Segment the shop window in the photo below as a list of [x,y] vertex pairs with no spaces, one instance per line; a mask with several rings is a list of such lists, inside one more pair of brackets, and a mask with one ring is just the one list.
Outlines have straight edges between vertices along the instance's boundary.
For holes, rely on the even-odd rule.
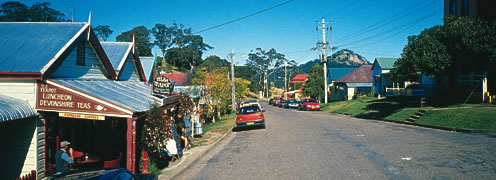
[[456,0],[451,0],[449,6],[450,6],[449,9],[450,14],[456,15]]
[[462,16],[468,16],[469,14],[469,1],[467,0],[463,0],[462,9]]
[[80,66],[85,66],[85,41],[80,42],[77,46],[77,59],[76,64]]

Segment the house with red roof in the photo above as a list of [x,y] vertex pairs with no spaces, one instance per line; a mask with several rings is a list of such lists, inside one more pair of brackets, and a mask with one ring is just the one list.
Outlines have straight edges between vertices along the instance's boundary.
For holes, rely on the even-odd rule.
[[290,80],[288,84],[289,84],[288,87],[290,92],[289,92],[293,98],[300,99],[300,96],[302,96],[302,92],[303,86],[306,81],[308,81],[308,74],[298,74]]
[[331,90],[331,100],[349,100],[355,98],[356,96],[370,94],[372,87],[372,65],[363,65],[358,68],[342,77],[334,82],[334,86]]
[[184,86],[187,80],[187,73],[160,73],[160,77],[161,76],[168,78],[168,79],[173,81],[177,84],[174,85]]

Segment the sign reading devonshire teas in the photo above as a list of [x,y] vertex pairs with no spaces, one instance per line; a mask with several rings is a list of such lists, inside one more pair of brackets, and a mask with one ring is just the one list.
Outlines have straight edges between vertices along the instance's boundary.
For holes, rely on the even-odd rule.
[[96,98],[92,96],[76,90],[70,89],[67,87],[64,88],[58,87],[49,83],[39,82],[37,84],[37,90],[36,107],[38,110],[57,111],[71,112],[88,113],[106,115],[128,115],[128,113],[110,106],[110,104],[102,101],[101,99],[99,103]]
[[169,95],[173,88],[172,84],[168,78],[160,76],[158,76],[158,77],[154,79],[153,84],[153,93],[156,94],[165,95]]

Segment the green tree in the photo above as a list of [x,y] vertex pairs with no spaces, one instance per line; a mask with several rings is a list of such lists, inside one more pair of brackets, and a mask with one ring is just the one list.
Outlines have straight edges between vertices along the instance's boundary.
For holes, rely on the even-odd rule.
[[[153,35],[155,38],[154,44],[159,47],[162,52],[163,55],[165,55],[167,49],[174,45],[172,37],[173,37],[173,29],[168,27],[164,24],[155,24],[155,27],[152,28],[152,31]],[[164,58],[166,57],[164,56],[163,56]]]
[[[251,82],[258,82],[258,78],[255,70],[247,66],[235,66],[235,77],[245,79],[250,81]],[[248,88],[254,92],[258,92],[262,90],[262,86],[258,83],[250,83],[248,86]]]
[[133,34],[134,34],[136,47],[138,51],[140,56],[152,56],[152,53],[151,48],[153,45],[150,41],[150,31],[144,26],[138,26],[136,27],[135,27],[131,30],[124,32],[123,32],[118,36],[116,38],[117,41],[124,42],[132,42],[133,38]]
[[315,64],[309,72],[308,81],[304,84],[303,93],[306,96],[312,97],[317,99],[321,99],[319,97],[324,94],[324,89],[323,85],[324,79],[323,75],[324,75],[323,69],[321,65],[319,64]]
[[[471,63],[486,64],[489,62],[495,62],[496,58],[496,25],[481,19],[472,17],[462,17],[446,16],[444,25],[439,25],[423,30],[419,35],[415,35],[408,37],[408,43],[404,48],[400,59],[396,62],[392,71],[392,76],[396,81],[406,80],[410,80],[415,73],[419,72],[432,77],[456,71],[452,65],[459,64],[464,64]],[[472,61],[468,62],[469,58]]]
[[110,29],[110,26],[106,25],[99,25],[94,28],[94,29],[96,36],[102,41],[106,41],[108,38],[113,32],[114,31]]
[[179,68],[182,71],[186,70],[191,71],[193,71],[195,67],[201,64],[202,64],[203,60],[202,60],[200,52],[195,49],[191,47],[185,47],[181,48],[170,48],[167,50],[165,58],[167,62],[168,63],[174,66]]
[[22,3],[18,1],[8,1],[0,5],[0,21],[7,22],[19,22],[23,21],[36,22],[59,22],[66,21],[66,15],[59,11],[49,7],[52,4],[48,2],[38,2],[29,7]]
[[206,67],[208,71],[212,71],[217,68],[222,67],[230,67],[230,63],[226,60],[214,55],[215,56],[211,56],[207,57],[199,67]]
[[252,51],[248,54],[247,65],[249,67],[256,71],[260,78],[259,84],[264,86],[264,93],[265,97],[268,97],[268,88],[269,90],[268,81],[268,77],[276,71],[267,72],[271,69],[277,68],[285,63],[289,62],[282,53],[278,53],[273,47],[267,51],[257,47],[255,51],[256,52]]

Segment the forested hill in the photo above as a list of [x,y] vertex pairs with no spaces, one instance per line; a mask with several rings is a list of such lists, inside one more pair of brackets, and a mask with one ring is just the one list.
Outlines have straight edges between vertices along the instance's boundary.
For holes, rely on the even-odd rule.
[[[362,56],[350,50],[346,49],[342,49],[327,57],[328,62],[327,67],[330,68],[337,68],[358,67],[362,65],[372,64],[368,61]],[[322,64],[319,59],[316,59],[300,65],[299,64],[298,70],[299,72],[304,73],[308,73],[314,64],[317,63]]]

